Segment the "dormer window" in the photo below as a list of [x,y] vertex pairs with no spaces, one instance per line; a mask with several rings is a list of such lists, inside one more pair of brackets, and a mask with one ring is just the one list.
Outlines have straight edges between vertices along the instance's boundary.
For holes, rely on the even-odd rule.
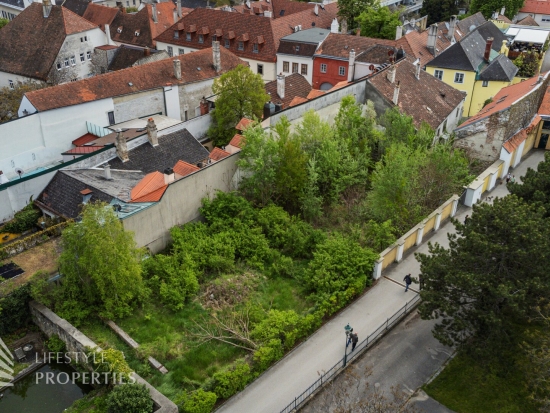
[[228,48],[230,47],[230,41],[229,39],[225,39],[225,47]]
[[200,43],[204,43],[204,36],[201,34],[199,34],[198,38],[198,42]]
[[300,50],[300,46],[299,45],[295,46],[296,53],[297,52]]
[[175,30],[174,33],[174,39],[178,39],[179,37],[179,31]]
[[238,50],[242,51],[243,49],[244,51],[244,42],[240,41],[238,43]]
[[140,35],[140,30],[136,30],[135,33],[135,35],[136,37]]
[[186,33],[186,39],[187,41],[191,41],[191,33]]
[[117,31],[119,34],[122,33],[123,27],[121,26],[117,28]]
[[258,53],[259,50],[258,45],[257,43],[253,43],[253,53]]

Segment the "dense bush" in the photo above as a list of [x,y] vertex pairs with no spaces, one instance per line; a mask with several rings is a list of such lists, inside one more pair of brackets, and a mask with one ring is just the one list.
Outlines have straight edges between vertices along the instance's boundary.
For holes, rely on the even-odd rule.
[[25,231],[29,230],[35,227],[38,219],[41,214],[39,210],[35,208],[33,203],[29,203],[27,206],[20,211],[16,213],[13,219],[0,228],[0,232],[21,233]]
[[283,347],[280,339],[271,339],[266,343],[258,348],[254,353],[253,357],[255,365],[257,371],[262,372],[264,371],[272,364],[283,357],[284,353]]
[[[107,376],[115,378],[118,383],[120,377],[121,378],[127,381],[129,380],[132,372],[133,372],[126,361],[123,353],[119,350],[110,348],[105,350],[99,350],[95,349],[88,354],[89,359],[92,360],[94,367],[94,371],[105,373],[111,373]],[[109,383],[112,385],[116,383]]]
[[227,399],[245,387],[252,378],[250,367],[244,360],[238,360],[233,366],[226,370],[213,374],[213,390],[219,397]]
[[109,394],[107,398],[108,413],[153,413],[153,403],[148,390],[144,384],[123,384],[115,387]]
[[183,413],[210,413],[215,405],[217,398],[216,394],[212,392],[207,392],[202,389],[198,389],[198,390],[185,397],[185,399],[181,405],[181,409]]
[[266,343],[274,339],[278,339],[286,350],[292,348],[297,338],[301,335],[301,331],[299,330],[300,322],[300,316],[292,310],[288,311],[270,310],[265,318],[256,325],[251,333],[251,337],[259,342]]
[[46,345],[49,351],[55,353],[60,353],[64,352],[66,347],[65,343],[61,340],[57,334],[53,334],[46,342]]
[[5,336],[26,325],[30,322],[31,316],[28,304],[32,300],[30,293],[31,289],[29,284],[25,284],[15,290],[5,297],[0,299],[0,337]]

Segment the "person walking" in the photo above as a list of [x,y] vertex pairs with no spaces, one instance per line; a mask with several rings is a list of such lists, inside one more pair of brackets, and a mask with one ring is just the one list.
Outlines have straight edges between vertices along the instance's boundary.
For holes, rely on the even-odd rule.
[[510,181],[512,176],[511,177],[511,173],[508,173],[506,176],[506,183],[507,185]]
[[352,333],[354,332],[350,333],[350,337],[352,345],[352,347],[351,351],[353,352],[358,342],[358,337],[357,333]]
[[350,344],[351,343],[352,343],[353,328],[350,331],[350,335],[349,333],[347,341],[346,345],[346,349]]
[[406,285],[405,293],[406,292],[407,292],[412,282],[411,274],[407,274],[404,278],[403,281],[405,281]]

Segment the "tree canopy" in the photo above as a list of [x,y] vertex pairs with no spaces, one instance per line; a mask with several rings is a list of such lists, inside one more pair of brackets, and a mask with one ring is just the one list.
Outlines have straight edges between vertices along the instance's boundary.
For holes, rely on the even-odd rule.
[[356,19],[361,13],[365,11],[369,8],[379,3],[379,0],[338,0],[338,14],[341,18],[346,20],[349,30],[356,29],[359,25]]
[[458,8],[458,4],[456,0],[423,0],[422,7],[419,13],[422,16],[428,15],[428,19],[427,24],[429,25],[445,21],[449,21],[451,16],[458,15],[459,11]]
[[530,168],[527,170],[526,174],[522,179],[522,184],[509,182],[508,187],[510,193],[515,195],[522,199],[528,203],[538,205],[545,208],[546,212],[546,216],[550,216],[550,152],[546,152],[544,161],[539,163],[536,171]]
[[481,12],[487,20],[489,19],[496,10],[500,13],[502,7],[505,7],[505,16],[512,20],[515,17],[519,10],[524,4],[524,0],[471,0],[470,2],[469,13],[473,14],[477,12]]
[[357,21],[361,30],[361,35],[367,37],[394,40],[396,35],[396,28],[402,24],[399,18],[401,13],[398,11],[393,12],[386,6],[383,7],[378,4],[365,8],[356,18]]
[[2,28],[9,23],[9,20],[4,18],[0,18],[0,29]]
[[261,119],[263,114],[263,106],[270,99],[265,91],[264,84],[261,75],[253,73],[247,66],[241,65],[215,79],[212,88],[213,92],[217,97],[215,104],[215,108],[212,112],[213,124],[207,134],[213,139],[216,146],[226,145],[235,133],[235,127],[240,120],[244,117],[252,119],[256,118]]
[[6,87],[0,88],[0,123],[6,122],[18,118],[18,111],[23,95],[28,92],[39,89],[44,87],[44,85],[39,83],[28,81],[30,82],[18,82],[15,84],[13,89]]

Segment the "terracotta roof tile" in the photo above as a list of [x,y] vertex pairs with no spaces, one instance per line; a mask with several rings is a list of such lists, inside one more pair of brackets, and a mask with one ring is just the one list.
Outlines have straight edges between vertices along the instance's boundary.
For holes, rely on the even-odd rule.
[[75,148],[73,148],[61,154],[66,155],[79,155],[88,154],[94,152],[103,148],[103,146],[79,146]]
[[[213,69],[212,61],[213,57],[211,49],[204,50],[154,62],[144,65],[129,68],[77,81],[26,93],[25,95],[32,105],[39,111],[44,111],[98,100],[161,87],[168,83],[177,84],[185,84],[214,78],[234,68],[244,62],[222,47],[221,52],[222,71],[218,73]],[[173,59],[181,60],[182,79],[178,81],[175,77],[173,71]],[[201,70],[197,70],[199,66]]]
[[508,24],[512,24],[513,22],[507,17],[503,15],[499,14],[497,20]]
[[529,15],[524,18],[520,20],[516,23],[517,25],[532,26],[539,26],[539,24]]
[[[470,118],[459,126],[457,129],[461,129],[492,115],[493,114],[499,112],[508,108],[516,101],[532,91],[536,87],[538,80],[538,75],[529,79],[519,83],[502,88],[493,98],[493,101],[485,107],[478,113]],[[548,71],[544,76],[548,76]]]
[[231,145],[235,147],[240,148],[242,149],[244,146],[244,136],[243,136],[239,134],[235,134],[234,136],[229,143],[229,145]]
[[72,141],[72,144],[76,146],[81,146],[93,141],[97,139],[98,137],[90,133],[87,133]]
[[515,149],[521,145],[521,143],[527,139],[527,133],[525,129],[522,129],[515,135],[514,136],[503,143],[503,147],[507,150],[508,153],[512,153]]
[[349,57],[350,50],[354,49],[356,56],[377,45],[395,46],[397,41],[391,40],[370,38],[361,36],[353,36],[344,34],[330,33],[319,47],[315,54],[316,55],[335,57],[347,60]]
[[544,116],[550,117],[550,89],[547,89],[540,106],[538,112],[539,115]]
[[90,2],[83,15],[83,18],[100,27],[104,32],[105,24],[111,25],[114,19],[119,12],[118,8],[109,7],[100,5]]
[[292,107],[308,101],[308,99],[296,96],[291,102],[290,101],[289,107]]
[[341,81],[337,83],[328,91],[333,91],[339,89],[348,85],[350,83],[346,81]]
[[134,203],[151,202],[156,202],[160,201],[162,197],[168,186],[169,185],[165,185],[153,191],[138,198],[134,199],[133,198],[130,202]]
[[246,130],[250,125],[254,123],[254,121],[246,118],[242,118],[239,122],[235,127],[237,130],[242,131]]
[[131,200],[133,201],[142,197],[165,186],[166,186],[165,181],[164,174],[160,172],[156,171],[146,175],[131,191]]
[[186,162],[179,160],[175,165],[173,168],[174,172],[178,175],[182,177],[184,177],[194,172],[199,170],[200,168],[196,166]]
[[282,104],[286,109],[294,97],[298,96],[306,98],[312,89],[312,87],[304,76],[298,73],[294,73],[285,77],[285,96],[282,100],[277,93],[277,80],[272,81],[265,84],[265,91],[270,94],[272,102],[276,104]]
[[[208,27],[211,34],[220,29],[224,34],[223,38],[232,40],[229,49],[240,57],[269,62],[276,62],[276,54],[281,37],[294,33],[294,27],[301,26],[303,30],[313,27],[322,28],[330,28],[331,21],[336,17],[337,9],[337,3],[332,3],[319,10],[319,15],[315,15],[310,4],[304,10],[288,15],[275,19],[271,19],[260,16],[225,11],[213,9],[196,9],[155,39],[165,43],[197,49],[210,47],[212,34],[203,35],[203,43],[199,43],[199,37],[192,26],[200,27]],[[174,37],[174,31],[180,30],[183,23],[184,33],[192,33],[192,41],[187,41],[185,36],[182,32],[176,40]],[[238,42],[243,42],[243,50],[238,50]],[[254,53],[253,44],[258,44],[258,51]]]
[[540,14],[546,14],[546,15],[550,14],[550,1],[542,0],[525,0],[523,7],[519,11],[525,13]]
[[309,100],[314,99],[325,94],[327,92],[320,90],[316,89],[312,89],[309,93],[306,98]]
[[48,75],[54,64],[67,35],[94,29],[96,26],[62,6],[53,6],[48,18],[43,17],[42,3],[32,3],[0,31],[0,71],[17,74],[36,79],[47,80]]
[[406,59],[395,64],[396,72],[395,78],[396,82],[392,84],[387,78],[387,72],[391,67],[383,70],[372,76],[368,80],[388,102],[392,102],[394,91],[397,81],[401,82],[398,100],[398,106],[403,112],[412,117],[415,124],[418,128],[424,120],[434,129],[438,128],[465,97],[464,93],[457,90],[424,71],[420,69],[419,80],[415,78],[416,66]]
[[215,147],[210,153],[208,158],[214,161],[218,161],[230,155],[231,154],[217,147]]

